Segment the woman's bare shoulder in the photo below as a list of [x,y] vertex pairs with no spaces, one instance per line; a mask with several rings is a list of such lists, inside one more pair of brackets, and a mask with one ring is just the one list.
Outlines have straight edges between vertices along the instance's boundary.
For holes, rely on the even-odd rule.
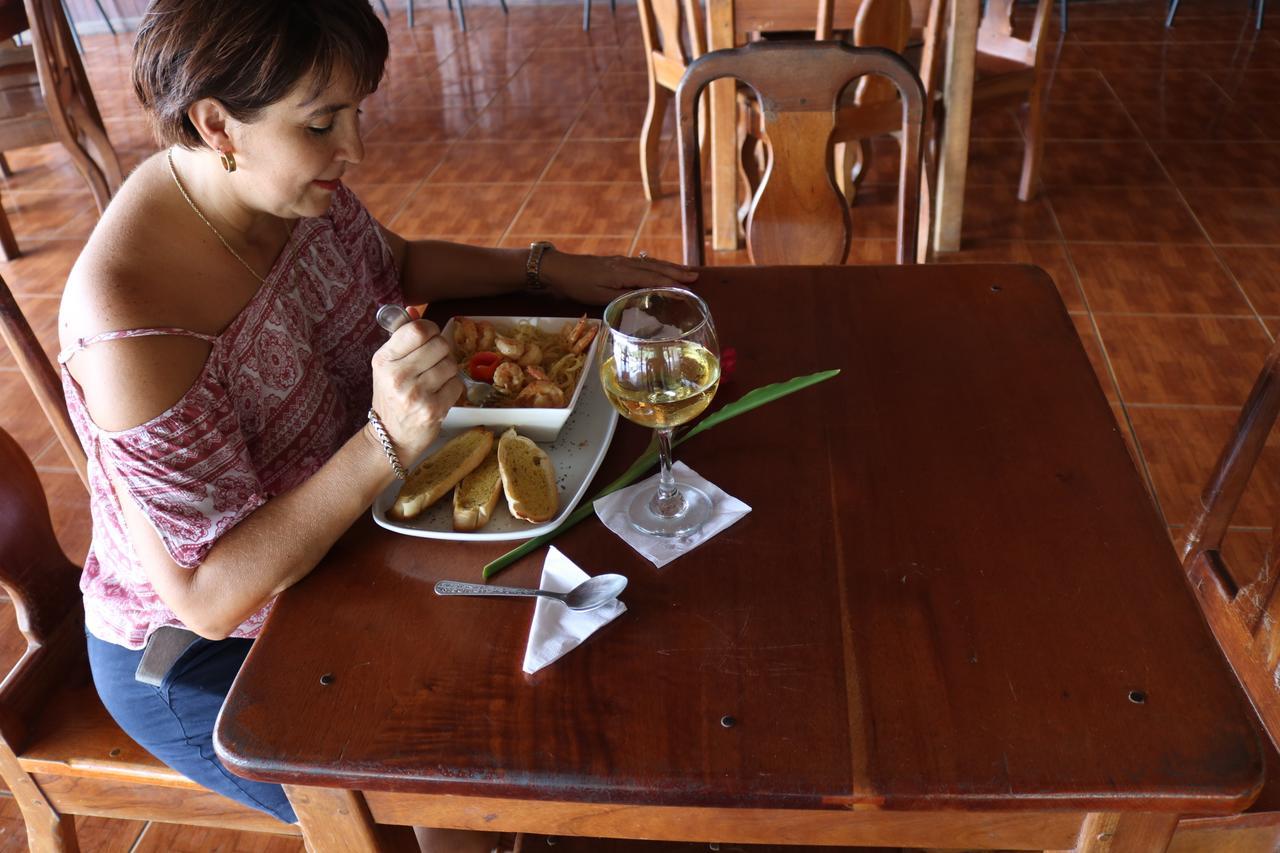
[[[73,268],[64,290],[59,317],[60,343],[64,349],[102,333],[143,328],[170,327],[200,332],[201,313],[188,287],[193,270],[181,249],[190,239],[181,222],[162,155],[154,155],[131,174],[102,217]],[[77,353],[67,367],[80,386],[91,415],[103,429],[118,430],[144,423],[167,409],[183,395],[199,377],[211,345],[199,337],[166,335],[99,342]]]

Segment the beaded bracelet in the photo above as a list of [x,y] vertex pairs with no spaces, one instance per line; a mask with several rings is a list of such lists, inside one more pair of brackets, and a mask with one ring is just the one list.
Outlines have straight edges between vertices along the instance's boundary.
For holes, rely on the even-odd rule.
[[407,479],[407,472],[402,464],[376,411],[371,407],[367,416],[369,422],[382,445],[384,451],[396,477],[401,480]]

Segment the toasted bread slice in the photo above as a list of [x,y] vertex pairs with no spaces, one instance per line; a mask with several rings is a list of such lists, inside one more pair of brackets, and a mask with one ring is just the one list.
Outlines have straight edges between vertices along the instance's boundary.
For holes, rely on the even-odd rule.
[[501,480],[498,461],[498,448],[497,442],[480,466],[464,477],[454,490],[453,501],[453,530],[468,532],[480,529],[488,522],[497,503],[501,490]]
[[514,429],[508,429],[502,436],[498,444],[498,459],[501,478],[511,514],[515,517],[529,522],[540,523],[548,521],[555,516],[560,504],[553,465],[547,454],[530,439],[518,435]]
[[493,447],[494,439],[492,432],[484,427],[473,427],[446,442],[440,449],[425,459],[408,477],[389,513],[392,517],[400,519],[413,518],[435,503],[467,475],[482,463]]

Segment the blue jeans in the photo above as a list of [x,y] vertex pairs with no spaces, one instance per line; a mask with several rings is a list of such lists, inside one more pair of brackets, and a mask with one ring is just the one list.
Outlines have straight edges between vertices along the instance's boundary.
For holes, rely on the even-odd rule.
[[226,769],[213,750],[212,731],[225,697],[253,642],[245,639],[197,640],[173,665],[158,688],[136,681],[134,676],[142,653],[88,635],[88,656],[96,689],[109,713],[127,734],[161,762],[204,787],[291,824],[298,820],[280,785],[245,780]]

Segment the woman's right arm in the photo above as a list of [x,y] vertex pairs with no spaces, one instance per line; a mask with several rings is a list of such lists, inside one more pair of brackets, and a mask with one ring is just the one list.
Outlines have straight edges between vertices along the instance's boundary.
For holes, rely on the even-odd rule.
[[[316,473],[292,490],[272,498],[220,537],[195,569],[177,564],[123,483],[113,480],[135,552],[158,595],[187,627],[210,640],[225,637],[271,599],[311,571],[338,538],[394,478],[380,443],[367,425],[348,440]],[[98,344],[76,355],[72,372],[84,391],[90,414],[102,429],[117,431],[147,423],[182,397],[199,375],[210,346],[191,338],[150,337]],[[433,323],[418,320],[399,329],[373,357],[373,402],[402,460],[416,458],[437,435],[445,413],[463,391],[450,350]]]

